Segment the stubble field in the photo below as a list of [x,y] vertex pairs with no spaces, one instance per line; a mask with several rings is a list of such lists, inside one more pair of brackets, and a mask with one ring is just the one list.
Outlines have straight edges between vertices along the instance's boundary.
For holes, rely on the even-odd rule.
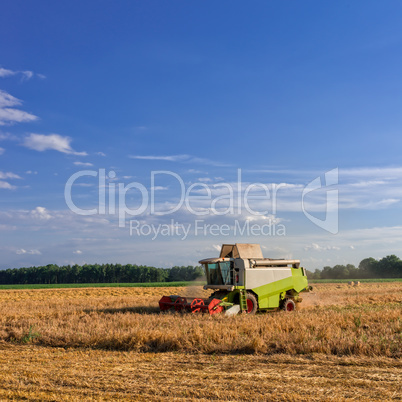
[[280,312],[231,317],[172,313],[159,313],[158,300],[162,295],[176,294],[200,296],[209,294],[198,288],[110,288],[19,290],[0,290],[0,400],[8,400],[176,400],[202,399],[209,400],[401,400],[401,351],[402,284],[398,282],[386,283],[365,283],[356,288],[344,284],[317,284],[313,293],[304,294],[299,310],[293,313]]

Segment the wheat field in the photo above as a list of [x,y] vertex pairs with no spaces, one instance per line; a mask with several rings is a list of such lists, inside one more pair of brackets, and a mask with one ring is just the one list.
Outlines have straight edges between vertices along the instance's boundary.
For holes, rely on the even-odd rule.
[[312,293],[305,294],[298,310],[292,313],[276,312],[232,317],[170,312],[159,313],[158,299],[165,294],[204,296],[209,294],[198,287],[180,288],[100,288],[26,290],[0,290],[0,400],[150,400],[269,400],[323,400],[327,399],[384,400],[401,400],[401,329],[402,285],[397,282],[385,283],[366,283],[354,288],[344,284],[318,284]]

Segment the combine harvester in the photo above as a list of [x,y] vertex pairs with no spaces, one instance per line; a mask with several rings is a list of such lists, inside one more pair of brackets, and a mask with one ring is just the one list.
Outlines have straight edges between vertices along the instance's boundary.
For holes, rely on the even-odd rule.
[[203,312],[214,314],[226,311],[226,314],[233,315],[240,312],[254,314],[258,311],[264,311],[282,309],[286,311],[293,311],[297,303],[302,301],[299,292],[313,290],[308,284],[305,268],[300,267],[300,260],[273,259],[264,258],[259,244],[239,244],[233,245],[223,244],[221,250],[219,258],[211,258],[198,261],[204,266],[207,282],[203,289],[210,289],[214,291],[208,299],[184,297],[176,295],[168,296],[163,296],[159,302],[160,310],[165,311],[171,309],[178,311]]

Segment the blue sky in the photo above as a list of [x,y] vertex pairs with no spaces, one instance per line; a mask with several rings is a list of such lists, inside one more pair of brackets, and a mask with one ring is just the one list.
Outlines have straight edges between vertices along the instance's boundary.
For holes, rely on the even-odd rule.
[[[149,1],[26,2],[2,1],[0,16],[0,206],[1,268],[57,263],[114,262],[166,266],[197,263],[199,259],[216,255],[220,244],[235,242],[261,242],[265,256],[301,258],[303,265],[311,269],[339,263],[358,263],[362,258],[401,254],[402,140],[402,3],[395,1],[356,1],[352,2],[290,1],[219,2]],[[156,211],[175,209],[181,198],[180,178],[186,191],[194,184],[191,195],[205,195],[210,191],[210,198],[194,200],[190,212],[185,203],[172,214],[157,215],[149,208],[132,217],[127,217],[125,228],[118,225],[119,212],[79,215],[70,210],[65,199],[65,185],[73,173],[89,170],[98,176],[81,176],[72,185],[72,200],[81,209],[99,208],[99,192],[135,183],[143,185],[150,197],[154,190]],[[337,191],[337,227],[336,234],[313,223],[301,208],[302,192],[310,182],[338,168],[337,183],[330,188]],[[223,211],[230,200],[215,200],[223,194],[224,184],[232,187],[235,206],[249,185],[253,188],[247,195],[260,197],[250,201],[257,216],[244,208],[233,213],[213,214],[211,201]],[[328,188],[306,194],[305,207],[309,214],[324,220]],[[196,232],[196,211],[203,211],[203,225],[228,225],[228,232]],[[137,209],[145,198],[133,188],[126,193],[127,208]],[[265,228],[261,234],[234,231],[249,223]],[[99,187],[100,168],[115,173]],[[260,182],[269,188],[271,199],[261,197],[262,188],[251,184]],[[267,227],[284,227],[285,235],[267,234]],[[146,235],[146,229],[166,228],[166,235]],[[151,172],[168,171],[176,175],[158,174],[152,190]],[[167,228],[191,228],[185,239],[176,231]],[[130,234],[130,219],[144,231]],[[274,188],[278,188],[275,209],[272,198]],[[240,168],[242,180],[240,192],[237,183]]]

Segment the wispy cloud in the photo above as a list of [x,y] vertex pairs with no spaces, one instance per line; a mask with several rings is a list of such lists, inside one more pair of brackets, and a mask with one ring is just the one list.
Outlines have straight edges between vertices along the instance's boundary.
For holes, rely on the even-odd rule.
[[148,160],[158,160],[163,161],[180,162],[185,161],[189,159],[189,155],[172,155],[164,156],[148,155],[144,156],[140,155],[130,155],[129,157],[133,159]]
[[5,150],[4,148],[0,147],[0,155],[4,154]]
[[38,117],[30,113],[15,108],[16,106],[20,106],[23,102],[5,91],[0,90],[0,125],[27,122],[33,121],[38,119]]
[[[46,230],[47,233],[54,232],[62,233],[60,231],[68,230],[71,235],[76,235],[77,231],[81,233],[91,234],[95,236],[110,235],[111,231],[115,230],[110,221],[105,216],[97,215],[85,217],[76,214],[68,210],[50,210],[44,207],[39,206],[31,210],[0,210],[0,222],[8,228],[12,225],[15,226],[21,230],[37,232],[39,230]],[[20,244],[17,246],[28,248],[26,245]],[[79,244],[75,248],[80,249]],[[106,231],[101,231],[102,227]]]
[[22,145],[26,147],[40,152],[48,150],[55,150],[66,154],[70,154],[80,156],[84,156],[88,154],[85,152],[78,152],[71,148],[70,144],[72,140],[69,136],[63,136],[56,134],[45,135],[41,134],[36,134],[32,133],[24,139]]
[[24,80],[28,80],[30,79],[36,75],[38,78],[42,79],[46,78],[45,75],[41,74],[36,74],[33,72],[29,70],[13,70],[7,69],[0,67],[0,78],[4,78],[12,76],[17,76],[19,75],[24,82]]
[[5,91],[1,90],[0,91],[0,107],[8,107],[20,105],[22,104],[22,101],[16,98],[10,94]]
[[395,167],[371,167],[353,168],[339,169],[339,173],[341,177],[362,178],[370,178],[371,180],[376,179],[381,179],[381,180],[402,178],[402,167],[397,166]]
[[18,141],[18,137],[17,136],[7,132],[0,132],[0,141],[5,141],[7,140],[12,141]]
[[22,178],[18,175],[11,172],[4,172],[0,171],[0,179],[20,179]]
[[[380,178],[383,179],[398,178],[402,178],[402,167],[398,166],[385,166],[381,167],[355,167],[345,168],[339,167],[339,176],[342,178],[365,178],[376,179]],[[253,169],[243,169],[244,172],[277,174],[286,175],[301,175],[306,177],[317,176],[324,174],[326,170],[297,169],[285,169],[278,167],[279,168]]]
[[168,190],[168,187],[164,186],[155,186],[150,188],[152,189],[150,190],[159,191],[164,190]]
[[211,160],[190,155],[186,154],[179,154],[177,155],[130,155],[129,157],[133,159],[143,160],[158,161],[163,161],[183,163],[205,164],[215,166],[231,166],[228,164]]
[[106,156],[106,154],[102,152],[97,152],[96,155],[104,157]]
[[15,72],[11,70],[5,69],[0,67],[0,77],[2,77],[2,78],[10,76],[15,75]]
[[77,161],[73,163],[75,164],[74,165],[85,167],[89,167],[93,166],[93,164],[88,162],[81,162]]
[[22,248],[16,250],[16,254],[20,255],[23,254],[40,255],[41,255],[41,253],[40,251],[36,249],[26,250]]
[[200,182],[209,183],[213,181],[212,179],[208,177],[203,177],[205,178],[198,178],[199,183]]
[[311,243],[311,245],[305,246],[304,249],[306,251],[319,251],[336,250],[340,250],[340,248],[341,247],[328,245],[324,246],[320,246],[319,244],[315,243]]
[[34,210],[30,211],[30,216],[35,219],[42,220],[48,220],[52,218],[52,216],[48,210],[44,207],[37,206]]
[[10,184],[10,183],[3,181],[0,180],[0,189],[7,189],[11,190],[16,188],[16,186]]
[[20,179],[22,178],[18,175],[11,172],[4,172],[0,171],[0,189],[5,189],[12,190],[16,188],[18,188],[17,187],[4,180],[13,179]]

